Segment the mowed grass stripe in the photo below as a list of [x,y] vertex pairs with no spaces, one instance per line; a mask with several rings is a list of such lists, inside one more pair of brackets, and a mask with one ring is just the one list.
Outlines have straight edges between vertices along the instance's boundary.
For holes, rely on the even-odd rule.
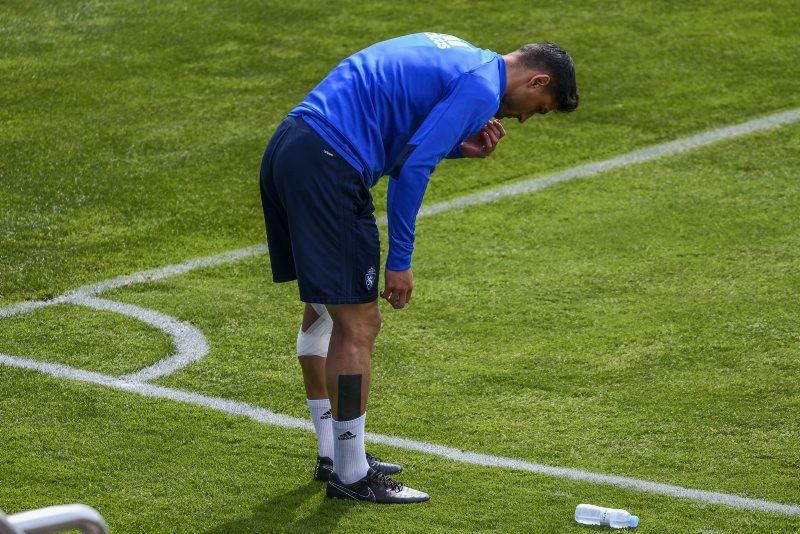
[[[800,506],[749,498],[710,491],[694,489],[619,476],[614,476],[568,468],[556,467],[510,458],[464,451],[455,448],[367,432],[366,441],[429,454],[456,461],[481,466],[512,469],[556,477],[641,491],[707,503],[792,516],[800,516]],[[257,422],[280,427],[313,431],[313,426],[310,422],[239,401],[210,396],[147,383],[131,382],[115,377],[73,368],[65,365],[41,362],[0,353],[0,364],[35,371],[53,377],[90,383],[145,396],[166,399],[221,411],[231,415],[247,417]]]
[[586,527],[574,523],[573,512],[578,502],[593,502],[637,511],[642,518],[641,532],[688,531],[723,532],[793,532],[799,518],[704,504],[646,493],[516,471],[461,464],[424,454],[371,444],[372,453],[402,461],[406,469],[402,481],[430,492],[433,499],[428,507],[378,507],[324,498],[324,486],[311,480],[315,440],[310,433],[259,424],[248,419],[185,404],[140,396],[79,382],[64,381],[24,370],[2,367],[0,385],[0,410],[7,408],[14,423],[7,426],[7,445],[1,454],[5,484],[0,489],[4,512],[11,513],[64,502],[85,502],[101,511],[113,532],[185,532],[215,534],[254,532],[405,532],[451,533],[456,532],[585,532]]
[[[798,507],[763,500],[742,498],[721,493],[690,489],[672,485],[661,484],[625,477],[616,477],[572,469],[559,468],[505,457],[472,453],[466,453],[450,447],[444,447],[428,443],[374,434],[370,436],[373,441],[433,454],[463,462],[518,469],[539,473],[636,489],[719,504],[727,504],[735,507],[764,510],[791,515],[797,515]],[[309,424],[299,419],[275,413],[251,404],[194,394],[171,388],[156,391],[158,396],[216,408],[231,414],[248,415],[251,410],[254,414],[253,419],[262,422],[295,428],[310,428]],[[132,391],[130,384],[122,380],[98,374],[88,374],[81,377],[111,387],[119,384],[118,389]],[[43,369],[49,374],[55,371],[60,376],[67,376],[75,371],[82,373],[83,371],[67,368],[66,373],[60,366],[50,367],[46,363]],[[26,369],[38,362],[19,360]],[[221,408],[213,405],[219,402],[225,405]],[[271,419],[273,416],[278,418],[277,422]],[[6,363],[13,361],[5,358]],[[190,397],[181,398],[185,394]]]
[[[83,284],[259,242],[263,233],[256,182],[259,157],[274,126],[342,57],[377,40],[426,28],[457,34],[477,44],[504,52],[531,40],[550,39],[563,45],[575,56],[583,100],[580,112],[567,116],[547,116],[526,125],[508,124],[510,134],[493,157],[481,162],[445,162],[433,177],[426,200],[438,201],[614,155],[767,112],[800,106],[800,77],[792,76],[797,39],[791,21],[796,8],[790,1],[771,2],[768,14],[755,2],[662,4],[626,2],[611,10],[595,3],[565,2],[555,11],[546,4],[501,11],[464,2],[446,8],[427,2],[409,4],[347,2],[322,15],[312,2],[303,0],[290,5],[237,1],[202,9],[176,0],[145,8],[126,2],[81,5],[79,10],[69,3],[10,2],[2,14],[4,105],[0,107],[4,132],[0,162],[4,254],[0,259],[0,306],[27,299],[45,299]],[[519,22],[536,19],[535,27]]]
[[[731,147],[726,146],[717,148],[712,152],[712,156],[717,157],[721,154],[725,153],[732,148],[734,149],[735,153],[740,155],[745,154],[751,150],[739,150],[742,148],[754,149],[758,150],[758,146],[763,146],[756,143],[755,142],[744,145],[743,142]],[[526,199],[514,200],[509,201],[509,205],[515,206],[519,207],[522,203],[534,202],[533,198]],[[681,175],[674,179],[673,182],[679,184],[686,178]],[[601,186],[599,182],[588,187],[591,189],[596,190]],[[681,158],[677,161],[682,162],[684,166],[687,162],[691,164],[693,162],[686,161],[688,158]],[[659,180],[653,180],[652,188],[656,188]],[[788,135],[786,131],[782,131],[781,136],[783,139]],[[764,138],[757,140],[762,143],[770,138],[767,137],[762,137]],[[457,217],[462,218],[468,214],[463,213],[459,213]],[[759,186],[757,183],[753,183],[753,186],[757,192]],[[199,273],[195,276],[206,276],[206,273]],[[674,167],[679,165],[675,162],[669,162]],[[709,160],[711,158],[706,154],[703,159]],[[582,188],[574,189],[576,188],[570,188],[573,192]],[[776,161],[778,161],[782,158],[772,158]],[[552,196],[554,192],[550,192],[546,194]],[[734,490],[737,494],[741,494],[738,490]],[[765,171],[769,174],[769,168]],[[445,217],[441,221],[446,222]],[[643,174],[648,174],[645,170]],[[679,186],[682,190],[683,185]],[[741,160],[745,162],[750,160]],[[763,519],[759,521],[764,521],[767,519]],[[797,128],[793,128],[792,131]],[[768,174],[764,176],[770,176]],[[163,293],[163,287],[161,291]]]
[[[506,197],[534,192],[555,184],[595,176],[607,171],[653,160],[707,146],[721,141],[733,139],[760,131],[772,129],[800,120],[800,107],[790,110],[747,121],[740,124],[715,129],[692,136],[638,150],[610,159],[582,165],[547,176],[525,180],[511,185],[459,197],[424,207],[420,210],[419,217],[426,217],[455,209],[493,202]],[[27,301],[0,308],[0,319],[51,305],[67,302],[77,293],[88,295],[97,295],[107,290],[182,274],[197,269],[241,260],[267,252],[264,244],[247,247],[205,257],[191,259],[181,263],[123,276],[84,286],[54,298],[42,301]],[[386,216],[378,219],[380,225],[386,225]]]
[[[798,376],[787,357],[796,347],[776,344],[768,331],[792,333],[780,316],[797,308],[780,298],[781,272],[791,254],[793,184],[786,171],[795,165],[791,141],[797,125],[615,173],[606,179],[566,185],[475,209],[455,211],[426,223],[420,236],[417,295],[413,311],[386,314],[375,360],[376,385],[371,427],[383,433],[498,455],[790,503],[800,503],[791,476],[796,440],[791,381]],[[294,287],[264,282],[266,262],[256,258],[244,264],[190,274],[178,280],[119,292],[113,297],[195,318],[218,346],[209,359],[166,381],[165,385],[240,400],[303,418],[305,407],[292,350],[299,309]],[[745,403],[730,397],[735,390],[755,397]],[[774,315],[759,304],[771,299]],[[759,268],[754,253],[768,260]]]

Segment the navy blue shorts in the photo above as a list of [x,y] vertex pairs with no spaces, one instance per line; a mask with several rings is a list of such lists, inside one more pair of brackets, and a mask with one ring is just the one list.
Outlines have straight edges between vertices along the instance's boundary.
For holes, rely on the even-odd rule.
[[371,302],[378,298],[380,254],[379,236],[372,197],[359,172],[351,166],[300,117],[287,117],[279,126],[268,144],[261,164],[260,185],[273,278],[276,283],[297,280],[301,300],[310,303],[338,304]]

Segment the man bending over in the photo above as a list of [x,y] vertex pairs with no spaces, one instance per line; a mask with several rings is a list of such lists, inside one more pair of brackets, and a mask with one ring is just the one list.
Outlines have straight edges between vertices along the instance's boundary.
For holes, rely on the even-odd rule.
[[411,299],[413,287],[412,258],[416,217],[431,173],[443,158],[481,158],[489,156],[506,132],[498,119],[515,118],[522,123],[537,114],[572,111],[579,105],[573,62],[566,52],[552,43],[529,44],[505,55],[474,46],[454,36],[424,32],[377,43],[343,60],[281,123],[270,140],[261,163],[260,184],[274,282],[298,281],[300,300],[307,304],[296,344],[309,405],[319,444],[314,479],[327,482],[327,496],[383,503],[408,503],[428,500],[428,495],[388,478],[402,469],[366,454],[364,442],[366,409],[370,384],[370,358],[382,320],[377,303],[380,262],[379,236],[370,189],[385,175],[389,176],[387,205],[389,245],[382,296],[395,309],[403,309]]

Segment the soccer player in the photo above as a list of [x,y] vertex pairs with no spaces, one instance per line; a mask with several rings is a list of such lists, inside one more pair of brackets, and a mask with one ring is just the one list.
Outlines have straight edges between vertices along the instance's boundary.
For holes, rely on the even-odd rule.
[[420,33],[377,43],[343,60],[289,113],[272,136],[261,163],[260,184],[274,282],[297,281],[301,300],[306,304],[296,344],[309,406],[317,436],[318,453],[314,479],[327,482],[326,496],[384,503],[409,503],[429,500],[427,494],[407,487],[388,476],[402,469],[366,454],[364,442],[366,409],[371,377],[370,358],[382,319],[377,305],[380,262],[379,237],[370,190],[382,176],[389,175],[387,206],[389,246],[381,295],[395,309],[403,309],[411,300],[413,287],[412,258],[416,217],[431,173],[443,158],[483,158],[492,154],[505,131],[499,119],[516,118],[521,124],[536,114],[572,111],[579,105],[573,62],[564,50],[552,43],[529,44],[505,55],[478,48],[450,34]]

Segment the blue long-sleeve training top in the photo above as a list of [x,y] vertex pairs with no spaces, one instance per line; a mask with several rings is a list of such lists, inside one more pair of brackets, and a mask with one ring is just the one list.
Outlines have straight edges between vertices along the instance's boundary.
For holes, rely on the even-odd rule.
[[377,43],[348,57],[323,79],[290,114],[300,116],[351,165],[362,174],[366,186],[371,189],[384,174],[391,176],[387,198],[389,249],[386,267],[391,270],[404,270],[411,267],[416,219],[429,178],[436,165],[445,157],[460,157],[459,144],[477,133],[497,112],[506,84],[505,62],[500,55],[492,51],[478,48],[454,36],[435,33],[419,33]]

